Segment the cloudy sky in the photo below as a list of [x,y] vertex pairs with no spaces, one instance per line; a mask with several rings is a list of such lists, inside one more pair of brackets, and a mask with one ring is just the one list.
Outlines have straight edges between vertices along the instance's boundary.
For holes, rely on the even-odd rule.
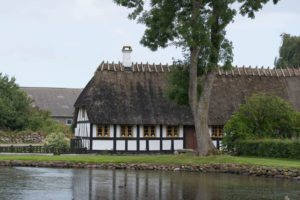
[[[128,10],[117,6],[109,0],[5,0],[0,0],[0,72],[16,77],[18,85],[25,86],[58,87],[79,88],[84,87],[91,77],[99,64],[104,60],[117,62],[122,60],[121,48],[124,44],[133,46],[132,61],[139,62],[172,63],[172,58],[181,58],[181,50],[170,47],[153,52],[138,43],[144,32],[144,26],[133,21],[127,20]],[[300,0],[281,0],[278,5],[268,4],[264,7],[263,11],[259,12],[254,20],[239,16],[235,17],[235,22],[229,25],[227,29],[228,38],[233,42],[234,50],[234,65],[243,66],[268,66],[273,67],[274,60],[278,53],[281,42],[280,34],[287,33],[294,35],[300,35]]]

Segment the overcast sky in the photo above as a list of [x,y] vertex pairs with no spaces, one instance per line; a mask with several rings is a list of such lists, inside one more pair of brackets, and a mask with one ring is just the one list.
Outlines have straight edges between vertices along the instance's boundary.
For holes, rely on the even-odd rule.
[[[0,0],[0,72],[16,77],[18,85],[25,86],[58,87],[83,88],[91,78],[98,65],[103,61],[117,62],[122,60],[121,49],[123,45],[131,45],[133,49],[132,56],[132,62],[172,63],[172,58],[181,58],[181,50],[170,47],[153,52],[139,44],[144,31],[144,26],[128,19],[127,17],[129,10],[116,5],[110,0]],[[273,67],[274,60],[278,53],[281,42],[280,34],[287,33],[294,35],[300,35],[300,0],[281,0],[277,5],[267,4],[262,11],[257,14],[254,20],[239,16],[235,17],[235,22],[229,25],[227,29],[227,37],[233,42],[234,50],[234,65],[268,66]]]

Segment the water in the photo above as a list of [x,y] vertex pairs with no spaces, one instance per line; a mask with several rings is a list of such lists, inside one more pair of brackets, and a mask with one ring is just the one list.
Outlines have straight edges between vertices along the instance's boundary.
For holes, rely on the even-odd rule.
[[300,181],[281,179],[276,179],[257,177],[251,177],[227,174],[206,174],[192,173],[170,172],[136,171],[110,170],[86,169],[71,169],[39,168],[14,167],[12,168],[0,168],[0,199],[6,199],[13,200],[17,199],[44,200],[60,200],[77,199],[81,200],[106,199],[145,199],[174,200],[179,199],[228,200],[235,200],[239,199],[246,200],[277,200],[275,199],[283,200],[287,194],[291,200],[300,199]]

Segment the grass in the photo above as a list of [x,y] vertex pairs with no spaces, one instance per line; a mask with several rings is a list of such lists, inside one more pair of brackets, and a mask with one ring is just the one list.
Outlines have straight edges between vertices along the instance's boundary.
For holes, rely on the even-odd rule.
[[241,164],[256,165],[274,167],[293,168],[300,169],[300,160],[286,159],[267,158],[247,157],[239,157],[235,156],[223,155],[204,157],[198,157],[188,154],[183,154],[181,155],[125,155],[121,156],[115,155],[91,155],[69,156],[50,156],[28,155],[0,155],[0,160],[19,160],[42,161],[63,161],[76,162],[99,163],[143,163],[176,164],[195,164],[218,163],[226,163]]

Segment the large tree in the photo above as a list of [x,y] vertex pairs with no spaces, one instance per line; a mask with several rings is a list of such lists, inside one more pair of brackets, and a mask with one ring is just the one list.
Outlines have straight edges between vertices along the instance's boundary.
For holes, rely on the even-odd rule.
[[279,50],[279,56],[278,60],[276,56],[275,60],[275,64],[274,62],[276,68],[288,68],[288,67],[292,68],[296,68],[300,67],[300,36],[292,36],[289,34],[285,34],[285,33],[281,35],[282,39],[282,44]]
[[[188,100],[194,119],[197,141],[197,150],[200,156],[205,156],[211,154],[215,149],[209,134],[208,123],[208,112],[211,92],[218,64],[225,66],[230,66],[232,59],[231,43],[226,40],[225,35],[226,33],[225,28],[233,19],[237,11],[232,4],[236,3],[241,14],[254,19],[254,13],[262,8],[269,0],[150,0],[150,6],[145,6],[146,0],[114,0],[115,3],[133,9],[133,12],[128,15],[130,19],[138,19],[138,23],[144,23],[147,27],[140,43],[148,47],[152,50],[156,50],[160,47],[164,48],[170,45],[175,45],[182,48],[186,52],[189,78],[188,95]],[[199,88],[201,84],[201,94],[199,94]],[[280,0],[272,0],[276,3]]]

